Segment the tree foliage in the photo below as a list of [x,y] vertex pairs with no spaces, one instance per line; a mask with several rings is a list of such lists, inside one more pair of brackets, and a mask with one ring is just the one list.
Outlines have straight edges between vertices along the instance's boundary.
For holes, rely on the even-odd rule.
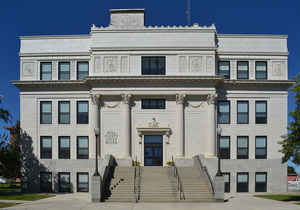
[[283,163],[288,161],[289,160],[298,165],[300,164],[300,76],[299,74],[296,78],[296,83],[291,89],[291,90],[294,94],[295,103],[296,107],[295,108],[290,114],[293,120],[290,123],[288,127],[288,132],[286,135],[282,136],[283,140],[278,143],[282,146],[280,152],[284,153],[283,154],[282,161]]
[[[10,116],[11,118],[10,112],[9,114],[8,110],[4,109],[5,108],[0,107],[0,120],[2,120],[6,123],[10,121]],[[2,98],[0,95],[0,105],[2,101]]]
[[296,172],[294,168],[290,166],[288,166],[287,170],[288,174],[296,174]]

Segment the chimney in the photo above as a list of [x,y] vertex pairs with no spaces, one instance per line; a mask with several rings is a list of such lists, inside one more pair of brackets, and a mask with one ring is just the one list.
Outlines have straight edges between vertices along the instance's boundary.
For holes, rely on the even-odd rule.
[[110,12],[110,26],[111,28],[122,29],[128,29],[143,28],[144,26],[145,21],[144,16],[145,10],[143,9],[111,9]]

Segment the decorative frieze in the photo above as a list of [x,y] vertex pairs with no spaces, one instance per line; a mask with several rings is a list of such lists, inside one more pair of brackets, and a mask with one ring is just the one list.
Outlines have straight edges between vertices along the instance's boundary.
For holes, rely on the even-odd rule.
[[190,71],[193,72],[201,72],[202,70],[202,57],[200,56],[191,56],[189,60],[190,60]]
[[285,76],[284,75],[284,62],[282,61],[273,61],[272,64],[272,76],[279,77]]
[[119,66],[118,61],[118,57],[116,56],[105,56],[104,59],[104,68],[103,72],[114,73],[118,72],[118,68]]
[[214,67],[213,63],[214,61],[213,56],[207,56],[206,59],[206,72],[213,72],[213,65]]
[[94,73],[100,73],[102,69],[101,66],[102,62],[101,64],[101,58],[102,57],[98,56],[94,58]]
[[129,73],[129,57],[127,56],[121,56],[121,73]]
[[186,72],[188,71],[187,67],[188,67],[187,63],[188,65],[187,56],[179,56],[179,72]]
[[23,73],[23,77],[33,77],[34,73],[34,62],[23,62],[22,67]]

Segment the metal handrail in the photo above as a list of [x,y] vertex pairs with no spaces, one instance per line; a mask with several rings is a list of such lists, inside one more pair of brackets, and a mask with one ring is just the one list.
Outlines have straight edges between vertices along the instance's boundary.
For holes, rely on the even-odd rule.
[[[135,165],[137,166],[134,166],[134,193],[133,197],[134,195],[134,200],[133,200],[136,204],[140,198],[140,186],[141,174],[141,170],[139,165]],[[137,157],[135,162],[136,164],[137,162]]]
[[214,185],[211,177],[208,171],[206,166],[204,166],[199,156],[195,156],[194,159],[199,163],[196,165],[200,166],[200,173],[204,172],[203,173],[202,175],[206,178],[210,185],[209,186],[213,194],[215,193]]
[[179,200],[183,200],[181,199],[185,200],[185,196],[184,193],[181,179],[178,172],[178,169],[175,164],[173,158],[173,155],[172,157],[172,161],[174,164],[172,167],[173,167],[174,173],[174,177],[176,178],[177,186],[177,190],[179,193]]

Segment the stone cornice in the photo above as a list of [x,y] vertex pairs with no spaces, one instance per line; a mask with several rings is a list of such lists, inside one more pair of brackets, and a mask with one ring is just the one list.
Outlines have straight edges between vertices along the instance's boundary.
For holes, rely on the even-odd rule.
[[184,50],[185,51],[196,51],[194,50],[200,51],[204,51],[208,50],[209,51],[213,51],[217,49],[215,46],[194,47],[178,46],[180,47],[166,47],[162,46],[160,47],[91,47],[91,51],[172,51],[176,50],[180,51]]
[[217,55],[232,55],[241,56],[245,55],[258,56],[288,56],[289,54],[289,52],[253,52],[247,51],[249,52],[237,51],[221,51],[217,50]]
[[40,53],[21,53],[20,51],[19,56],[22,57],[43,57],[60,56],[90,56],[91,54],[91,52],[56,52]]
[[22,40],[38,40],[43,39],[41,40],[48,39],[89,39],[91,37],[90,34],[82,34],[80,35],[38,35],[34,36],[36,35],[30,36],[20,36],[19,39]]
[[217,34],[217,38],[260,38],[277,39],[287,39],[288,37],[288,35],[283,35],[267,34]]
[[224,80],[224,82],[220,88],[224,88],[226,90],[259,90],[263,91],[274,90],[286,90],[292,86],[296,83],[296,81],[290,80]]

